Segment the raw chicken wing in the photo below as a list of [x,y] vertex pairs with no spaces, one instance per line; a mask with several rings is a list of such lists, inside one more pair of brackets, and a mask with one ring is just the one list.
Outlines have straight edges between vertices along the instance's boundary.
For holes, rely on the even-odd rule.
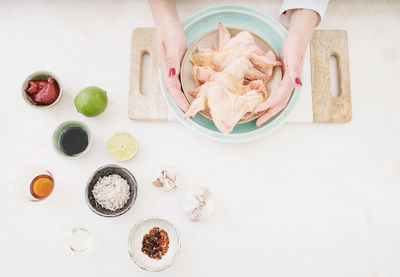
[[273,67],[281,65],[272,51],[266,53],[259,48],[255,43],[253,36],[248,31],[242,31],[232,38],[228,30],[219,22],[219,36],[218,49],[206,48],[198,48],[195,54],[190,57],[190,61],[193,63],[193,75],[196,81],[196,88],[188,93],[195,98],[185,115],[185,118],[193,117],[199,112],[204,110],[209,107],[213,121],[218,129],[223,133],[228,133],[232,131],[234,127],[243,117],[254,114],[254,109],[268,97],[268,92],[266,82],[271,79],[273,71]]

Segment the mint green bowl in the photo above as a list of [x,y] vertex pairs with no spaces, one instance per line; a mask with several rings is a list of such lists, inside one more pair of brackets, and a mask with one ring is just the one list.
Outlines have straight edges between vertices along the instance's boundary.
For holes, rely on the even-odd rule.
[[[54,132],[52,138],[52,143],[55,150],[59,155],[66,159],[77,159],[87,154],[89,151],[91,147],[92,143],[92,137],[88,126],[82,122],[81,122],[77,120],[69,120],[71,121],[66,121],[57,126],[57,127]],[[77,155],[73,156],[70,156],[66,154],[62,151],[60,143],[60,139],[64,132],[70,128],[72,127],[79,127],[83,129],[87,134],[88,136],[88,145],[86,149],[82,152]]]
[[[188,47],[201,36],[213,30],[217,29],[217,24],[220,20],[226,27],[232,27],[247,30],[259,36],[269,44],[274,49],[275,53],[279,53],[282,44],[287,32],[281,24],[271,17],[255,10],[246,7],[230,5],[220,5],[203,10],[191,16],[183,23]],[[294,91],[285,109],[273,117],[259,128],[256,125],[256,120],[241,124],[236,125],[232,132],[228,134],[221,133],[215,126],[213,122],[200,114],[191,119],[183,119],[184,114],[175,103],[166,90],[160,76],[161,87],[164,96],[168,104],[182,124],[197,133],[212,139],[224,142],[241,142],[254,140],[269,134],[283,124],[294,107],[298,99],[302,89],[298,86]]]

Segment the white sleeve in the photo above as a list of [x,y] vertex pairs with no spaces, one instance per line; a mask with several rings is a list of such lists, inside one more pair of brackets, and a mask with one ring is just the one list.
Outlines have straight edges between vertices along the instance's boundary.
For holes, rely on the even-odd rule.
[[293,9],[308,9],[313,10],[318,13],[319,17],[317,24],[318,25],[321,21],[322,20],[328,5],[329,0],[283,0],[280,12],[279,20],[281,24],[288,28],[290,23],[291,11]]

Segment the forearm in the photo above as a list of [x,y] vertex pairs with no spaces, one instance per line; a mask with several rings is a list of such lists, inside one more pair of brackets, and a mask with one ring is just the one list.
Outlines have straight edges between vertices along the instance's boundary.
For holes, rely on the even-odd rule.
[[288,36],[294,41],[296,46],[300,48],[301,52],[304,53],[311,38],[313,32],[318,21],[318,15],[315,11],[307,9],[297,9],[292,11],[290,22],[290,26]]
[[175,0],[149,0],[150,5],[154,20],[157,28],[166,29],[172,27],[174,27],[176,24],[180,24],[178,15],[177,13]]

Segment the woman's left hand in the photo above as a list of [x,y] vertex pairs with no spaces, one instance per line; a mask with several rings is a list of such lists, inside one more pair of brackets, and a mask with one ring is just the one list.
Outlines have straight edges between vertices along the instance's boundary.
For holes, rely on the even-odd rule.
[[256,124],[259,128],[267,121],[276,114],[285,108],[291,96],[293,90],[296,86],[300,86],[302,85],[300,77],[305,53],[302,53],[296,45],[296,39],[288,35],[284,41],[280,53],[280,61],[282,62],[283,78],[278,91],[268,98],[256,108],[255,112],[258,113],[266,111],[262,116],[258,118]]
[[291,15],[290,30],[282,45],[280,53],[280,61],[282,62],[283,78],[280,86],[277,92],[275,93],[262,103],[255,109],[256,114],[265,111],[266,111],[262,116],[258,118],[256,124],[259,128],[261,126],[272,117],[285,108],[291,96],[293,89],[297,86],[302,86],[300,78],[306,50],[310,39],[318,18],[318,14],[314,11],[300,9],[302,10],[293,10]]

